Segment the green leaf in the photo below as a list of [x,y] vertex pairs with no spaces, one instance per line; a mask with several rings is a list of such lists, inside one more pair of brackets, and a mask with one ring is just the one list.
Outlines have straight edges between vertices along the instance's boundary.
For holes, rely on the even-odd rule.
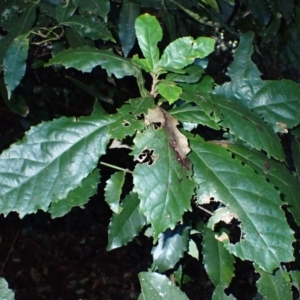
[[92,173],[82,180],[82,184],[73,190],[69,192],[69,193],[65,199],[57,200],[54,199],[48,211],[50,212],[52,218],[62,217],[68,213],[72,208],[76,206],[84,209],[84,205],[89,201],[90,197],[96,194],[99,181],[99,170],[95,169]]
[[157,44],[162,38],[162,30],[158,21],[155,17],[148,14],[144,14],[136,19],[135,26],[136,34],[140,48],[144,56],[148,62],[152,72],[157,66],[159,61],[159,50]]
[[299,102],[300,94],[300,86],[296,83],[290,80],[284,80],[278,81],[265,81],[264,85],[254,96],[249,106],[249,108],[253,109],[256,113],[260,114],[263,119],[267,122],[274,125],[278,123],[285,124],[289,128],[297,126],[300,122],[299,115],[300,117],[300,100]]
[[197,105],[193,105],[189,103],[184,103],[186,104],[181,105],[170,110],[168,112],[178,120],[182,122],[190,122],[196,124],[201,124],[205,126],[207,126],[213,129],[218,130],[220,129],[219,125],[198,106]]
[[213,52],[214,48],[215,42],[212,38],[204,37],[200,37],[195,40],[191,37],[183,37],[176,40],[167,46],[163,53],[159,63],[160,66],[166,69],[182,69],[188,65],[192,64],[196,58],[203,58]]
[[182,89],[178,86],[177,86],[175,82],[170,81],[166,80],[162,80],[164,81],[159,82],[157,86],[157,89],[160,94],[171,104],[178,100],[182,91]]
[[135,32],[135,21],[138,16],[139,16],[140,12],[140,6],[130,1],[124,1],[121,8],[119,24],[119,39],[121,44],[122,50],[124,57],[127,57],[130,51],[134,45],[136,39]]
[[171,73],[167,74],[166,79],[166,80],[170,81],[181,82],[190,83],[194,83],[198,81],[204,72],[203,68],[196,65],[190,65],[192,66],[188,66],[185,70],[187,74],[188,75],[184,75],[175,73]]
[[149,64],[148,60],[144,59],[140,59],[136,53],[131,60],[133,64],[134,64],[139,67],[143,69],[147,72],[150,72],[151,70],[150,64]]
[[237,79],[233,81],[224,83],[223,85],[215,87],[215,91],[216,95],[218,95],[226,97],[226,98],[239,100],[239,102],[248,107],[252,106],[251,105],[252,100],[255,95],[260,89],[264,87],[265,83],[265,82],[260,79],[260,78],[240,78],[242,79]]
[[107,125],[112,122],[108,117],[99,118],[96,114],[95,116],[83,117],[79,119],[63,117],[54,121],[42,123],[28,131],[22,140],[14,144],[8,149],[3,152],[0,157],[0,212],[6,215],[11,211],[17,211],[21,217],[27,214],[35,212],[39,209],[47,210],[51,201],[66,198],[69,192],[81,185],[84,178],[88,176],[96,166],[100,155],[105,153],[107,144],[110,138],[107,131]]
[[99,21],[100,20],[95,20],[92,16],[88,17],[75,15],[62,22],[61,25],[69,26],[73,28],[75,30],[83,37],[89,38],[95,40],[100,39],[106,41],[110,41],[115,42],[115,40],[105,24]]
[[142,293],[141,299],[148,300],[188,300],[187,296],[165,276],[157,273],[147,272],[141,272],[138,276],[140,281]]
[[26,62],[29,46],[28,34],[24,34],[16,37],[7,50],[4,60],[3,64],[4,70],[4,80],[7,88],[8,98],[9,99],[11,98],[11,94],[14,89],[18,86],[25,73],[26,67]]
[[179,84],[185,92],[197,92],[210,94],[214,93],[214,88],[213,90],[214,85],[214,81],[213,78],[207,75],[204,75],[198,83],[192,84],[181,83]]
[[292,244],[294,240],[293,233],[286,220],[284,213],[281,209],[282,204],[278,193],[272,185],[266,182],[265,178],[256,174],[253,170],[246,165],[244,166],[237,160],[233,159],[228,151],[222,147],[209,143],[199,138],[189,141],[192,151],[189,156],[194,168],[194,179],[200,187],[198,194],[200,203],[205,203],[213,197],[216,201],[220,201],[225,205],[229,207],[231,212],[241,223],[240,225],[242,233],[240,241],[234,244],[229,243],[228,237],[223,238],[225,247],[233,254],[243,260],[245,259],[255,261],[264,271],[271,272],[283,262],[287,262],[293,260],[293,251]]
[[73,16],[77,8],[77,6],[74,0],[69,0],[69,1],[65,3],[61,3],[57,6],[56,7],[56,20],[59,22],[57,23],[61,23]]
[[123,211],[119,214],[113,214],[111,221],[109,225],[108,236],[108,241],[107,250],[111,250],[125,245],[132,240],[139,233],[142,228],[146,223],[145,217],[139,212],[139,205],[140,201],[136,193],[129,193],[123,201],[122,205]]
[[216,0],[203,0],[203,2],[204,2],[208,5],[212,7],[214,9],[219,13],[219,8],[218,4]]
[[300,227],[300,221],[299,200],[298,196],[300,193],[300,189],[299,180],[294,176],[290,172],[283,163],[278,162],[267,158],[263,153],[254,151],[240,145],[228,145],[227,149],[232,152],[235,156],[243,162],[247,164],[252,168],[259,174],[266,177],[271,182],[269,183],[273,185],[279,189],[283,196],[283,200],[288,204],[287,209],[292,213],[295,220]]
[[256,272],[260,274],[260,278],[257,282],[258,291],[265,299],[280,300],[284,299],[287,300],[293,300],[291,288],[291,283],[287,281],[286,277],[289,277],[288,273],[281,269],[277,269],[274,275],[266,272],[258,267],[258,266],[254,264]]
[[253,49],[252,42],[254,34],[252,32],[248,32],[241,35],[240,41],[235,53],[234,57],[234,61],[229,65],[227,74],[231,79],[233,81],[238,79],[247,78],[258,78],[261,74],[254,63],[252,62],[251,57],[253,53]]
[[109,205],[111,209],[114,213],[118,214],[122,211],[122,207],[119,205],[122,192],[122,188],[125,180],[125,173],[123,172],[116,172],[108,179],[106,183],[105,192],[104,197],[105,195],[105,200]]
[[300,292],[300,271],[290,271],[289,274],[291,278],[292,282],[291,283],[296,289],[297,287],[298,292]]
[[[36,18],[36,9],[37,5],[35,2],[31,2],[23,12],[21,16],[14,24],[15,25],[10,28],[9,27],[9,32],[6,36],[1,38],[0,41],[0,63],[2,60],[5,56],[7,50],[10,45],[17,36],[27,33],[31,28]],[[2,68],[2,66],[1,68],[0,66],[0,71]],[[1,62],[0,65],[1,66]]]
[[300,101],[298,100],[300,96],[300,89],[298,84],[290,80],[271,81],[263,81],[260,79],[248,79],[243,80],[238,80],[228,83],[216,88],[216,94],[225,96],[227,98],[239,100],[243,104],[261,116],[263,120],[271,125],[275,130],[280,131],[279,129],[283,127],[290,128],[297,126],[299,122]]
[[181,99],[186,101],[186,102],[190,103],[192,102],[196,104],[203,110],[205,114],[209,117],[216,123],[218,123],[222,118],[221,119],[221,114],[218,109],[215,102],[212,100],[211,95],[205,92],[197,91],[188,92],[184,90],[180,96]]
[[199,251],[196,244],[194,240],[190,239],[189,241],[188,250],[188,254],[193,257],[197,260],[199,260]]
[[224,291],[224,288],[221,286],[217,286],[214,291],[212,296],[212,300],[235,300],[236,298],[232,295],[227,296]]
[[153,256],[153,261],[158,268],[159,272],[164,272],[174,267],[175,265],[183,255],[187,248],[189,233],[189,228],[183,225],[179,225],[173,230],[168,229],[163,233],[159,235],[157,246],[153,247],[151,252]]
[[5,279],[0,277],[0,292],[2,296],[1,296],[3,300],[13,300],[15,299],[14,292],[10,289],[8,288],[8,284],[6,280]]
[[232,133],[237,137],[258,150],[265,150],[269,155],[282,161],[286,158],[282,148],[280,139],[268,125],[261,120],[261,118],[246,107],[234,100],[227,99],[220,97],[216,96],[214,99],[217,105],[223,116],[223,120],[221,121],[221,125],[226,128],[229,128],[231,133]]
[[143,117],[148,111],[148,109],[153,109],[155,106],[153,97],[146,97],[140,98],[131,99],[127,102],[118,110],[118,114],[113,115],[115,122],[109,126],[109,132],[112,137],[122,140],[126,136],[132,136],[138,131],[142,131],[145,127],[145,121]]
[[147,222],[153,226],[154,232],[154,239],[156,242],[159,233],[163,232],[168,228],[174,229],[177,222],[181,220],[184,212],[190,209],[190,201],[194,192],[195,184],[189,177],[191,173],[190,161],[185,157],[189,150],[186,139],[177,129],[173,119],[166,112],[162,112],[163,117],[156,120],[164,126],[155,130],[151,125],[141,134],[137,134],[134,140],[134,147],[132,153],[140,163],[136,165],[133,174],[134,190],[137,191],[141,200],[140,208],[147,218]]
[[91,0],[87,1],[83,0],[80,0],[79,3],[80,8],[85,11],[96,14],[100,16],[104,19],[105,23],[107,20],[107,16],[110,10],[110,1],[108,0]]
[[143,82],[141,71],[138,67],[131,63],[128,59],[115,55],[112,51],[104,50],[99,50],[95,48],[87,47],[79,47],[75,49],[70,49],[63,51],[59,53],[51,59],[45,66],[49,66],[55,64],[61,64],[67,68],[73,67],[78,70],[85,72],[91,72],[93,68],[99,65],[106,70],[110,77],[112,73],[118,78],[122,78],[125,76],[135,76],[139,81]]
[[215,286],[220,286],[224,289],[228,287],[234,275],[234,263],[235,261],[234,256],[225,249],[223,244],[215,238],[216,233],[210,229],[205,226],[202,232],[203,236],[202,248],[203,262],[205,269],[209,277]]

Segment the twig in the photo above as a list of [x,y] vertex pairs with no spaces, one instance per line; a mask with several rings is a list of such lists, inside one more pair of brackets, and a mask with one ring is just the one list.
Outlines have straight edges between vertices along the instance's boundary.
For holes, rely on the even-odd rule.
[[118,170],[128,173],[132,174],[133,172],[127,169],[122,168],[114,165],[103,162],[101,162],[99,163],[105,166]]
[[3,273],[4,267],[5,267],[8,260],[12,251],[14,246],[19,234],[20,230],[21,229],[19,229],[16,234],[12,244],[8,253],[2,266],[0,273],[0,278],[2,275],[2,271]]

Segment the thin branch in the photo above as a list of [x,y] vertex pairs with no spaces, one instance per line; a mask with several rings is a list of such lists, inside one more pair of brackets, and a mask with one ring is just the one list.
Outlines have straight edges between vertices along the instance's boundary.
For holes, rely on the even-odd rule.
[[19,229],[15,236],[15,237],[8,253],[3,264],[0,272],[0,276],[2,276],[2,273],[4,269],[9,258],[14,246],[17,239],[19,235],[20,231],[20,229]]
[[114,165],[103,162],[100,162],[100,164],[101,164],[108,167],[121,171],[123,171],[123,172],[132,174],[133,172],[127,169],[122,168]]
[[215,215],[215,214],[208,210],[204,208],[198,203],[196,201],[194,202],[198,209],[199,208],[201,210],[202,210],[207,213],[213,216]]

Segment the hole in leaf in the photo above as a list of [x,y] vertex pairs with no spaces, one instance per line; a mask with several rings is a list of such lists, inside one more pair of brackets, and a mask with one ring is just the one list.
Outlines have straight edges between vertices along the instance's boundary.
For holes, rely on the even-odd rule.
[[140,164],[144,164],[147,163],[149,165],[153,165],[156,160],[158,157],[158,156],[154,154],[154,150],[145,149],[139,154],[138,159],[138,160]]
[[123,124],[124,127],[129,127],[130,125],[131,124],[127,121],[124,121]]

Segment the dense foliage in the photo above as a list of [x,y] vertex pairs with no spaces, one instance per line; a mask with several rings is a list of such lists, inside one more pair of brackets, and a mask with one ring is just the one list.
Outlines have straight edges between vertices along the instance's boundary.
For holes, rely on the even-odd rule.
[[[107,165],[116,171],[106,182],[104,196],[113,213],[108,230],[107,251],[123,246],[140,234],[153,238],[153,264],[148,272],[140,272],[141,293],[139,299],[188,299],[179,288],[190,279],[185,274],[187,254],[201,261],[215,289],[211,299],[236,299],[226,292],[234,277],[236,259],[252,262],[259,279],[253,283],[257,289],[256,299],[292,299],[300,293],[299,250],[296,241],[300,223],[299,199],[300,139],[300,99],[298,59],[299,9],[295,1],[214,1],[125,1],[121,2],[68,0],[22,1],[7,0],[0,4],[1,28],[0,52],[2,79],[0,86],[2,100],[15,115],[16,124],[9,128],[9,118],[3,115],[2,153],[0,157],[0,212],[6,215],[15,210],[21,217],[42,210],[50,213],[53,218],[64,216],[75,206],[83,207],[97,191],[100,168]],[[117,148],[127,156],[126,168],[106,163],[101,157]],[[2,277],[0,290],[13,297]],[[55,101],[65,109],[58,110],[54,105]]]

